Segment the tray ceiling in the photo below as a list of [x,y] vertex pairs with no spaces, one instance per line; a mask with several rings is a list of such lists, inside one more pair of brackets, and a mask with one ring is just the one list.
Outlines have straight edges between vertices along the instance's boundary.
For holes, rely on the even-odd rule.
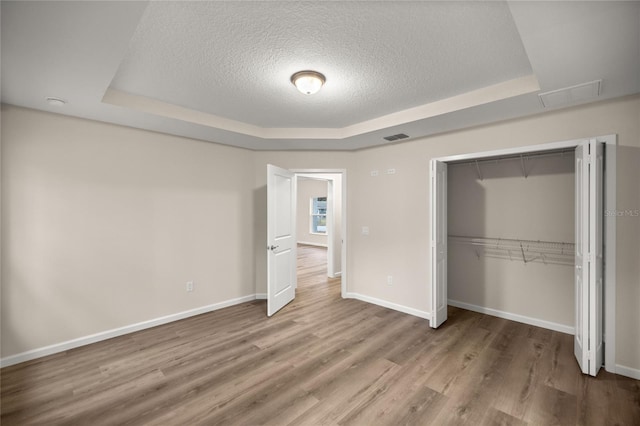
[[[403,132],[412,138],[545,111],[536,94],[595,80],[603,80],[599,96],[586,102],[640,92],[640,8],[638,2],[263,2],[2,2],[2,102],[254,149],[357,149],[388,143],[382,137]],[[328,80],[320,92],[309,97],[299,93],[289,81],[290,75],[306,68],[322,72]],[[57,109],[43,102],[48,95],[67,100],[66,106]],[[610,28],[596,33],[595,28]]]

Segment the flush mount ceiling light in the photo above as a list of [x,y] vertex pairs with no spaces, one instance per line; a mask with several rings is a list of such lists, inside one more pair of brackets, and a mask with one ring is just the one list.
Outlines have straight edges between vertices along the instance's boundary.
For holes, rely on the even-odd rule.
[[324,75],[318,72],[314,71],[307,70],[305,71],[301,71],[296,73],[291,76],[291,81],[301,93],[308,95],[314,94],[318,92],[326,80]]
[[64,106],[67,102],[64,100],[59,98],[53,97],[47,97],[46,100],[46,102],[50,105],[59,107]]

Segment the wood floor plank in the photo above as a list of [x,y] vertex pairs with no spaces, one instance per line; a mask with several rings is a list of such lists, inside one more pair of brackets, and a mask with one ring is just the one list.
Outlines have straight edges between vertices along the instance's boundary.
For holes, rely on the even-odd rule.
[[480,424],[483,426],[524,426],[528,424],[524,421],[516,418],[494,408],[489,408],[486,413]]
[[0,420],[3,425],[240,425],[362,425],[371,426],[473,424],[492,425],[601,424],[640,426],[640,382],[603,371],[595,378],[582,375],[574,359],[572,336],[449,306],[449,319],[437,330],[430,329],[428,321],[385,308],[340,296],[340,280],[326,278],[326,249],[300,245],[297,298],[271,318],[266,316],[266,302],[260,299],[5,368],[0,371]]
[[545,381],[540,378],[545,376],[547,366],[542,358],[545,348],[544,344],[537,341],[529,339],[525,337],[517,336],[516,339],[519,343],[520,351],[516,352],[505,376],[505,386],[503,386],[498,394],[494,407],[504,412],[517,418],[522,419],[527,411],[532,402],[532,397],[535,389],[539,384]]
[[427,348],[415,356],[374,394],[367,399],[352,407],[340,421],[341,424],[367,425],[378,424],[395,424],[400,419],[419,419],[422,412],[428,412],[432,420],[448,398],[428,387],[425,383],[429,375],[433,370],[433,360],[439,355],[439,348],[443,352],[443,344],[438,348]]
[[460,340],[452,344],[450,353],[442,354],[439,360],[435,360],[434,370],[426,383],[433,389],[441,393],[446,394],[454,390],[458,382],[463,381],[469,369],[478,356],[480,352],[489,346],[491,333],[486,330],[478,328],[472,327],[465,332]]
[[333,380],[311,390],[310,393],[320,401],[312,410],[308,411],[290,423],[292,425],[323,424],[338,424],[347,409],[360,403],[381,388],[382,384],[395,374],[400,367],[384,358],[372,357],[363,362],[352,364],[347,371]]
[[524,416],[524,419],[531,424],[558,425],[576,424],[577,406],[577,396],[543,385],[535,386],[532,402]]
[[578,365],[573,354],[574,341],[573,336],[560,333],[555,333],[547,346],[547,351],[544,355],[544,360],[550,365],[544,380],[544,384],[569,394],[576,395],[578,391],[579,380],[582,376]]

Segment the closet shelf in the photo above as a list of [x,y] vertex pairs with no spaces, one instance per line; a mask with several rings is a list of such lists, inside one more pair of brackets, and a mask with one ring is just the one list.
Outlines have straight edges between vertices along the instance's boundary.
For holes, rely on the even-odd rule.
[[574,265],[575,259],[575,244],[573,243],[497,238],[458,236],[450,235],[448,238],[449,243],[473,246],[477,257],[483,256],[487,257],[507,259],[527,263],[537,262],[547,264]]
[[450,166],[474,164],[479,181],[483,181],[483,176],[480,165],[484,163],[494,163],[496,164],[502,161],[516,160],[519,161],[522,172],[524,178],[527,178],[529,174],[528,165],[530,161],[536,158],[555,156],[564,156],[566,154],[571,156],[567,158],[574,158],[575,152],[575,148],[564,148],[558,150],[524,154],[516,154],[491,157],[480,159],[465,160],[449,163]]

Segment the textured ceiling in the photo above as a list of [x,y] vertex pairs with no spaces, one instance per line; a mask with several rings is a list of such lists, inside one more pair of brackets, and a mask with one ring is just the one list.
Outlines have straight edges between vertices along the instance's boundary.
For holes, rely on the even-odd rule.
[[[386,144],[385,136],[405,132],[412,139],[584,103],[640,93],[640,1],[477,2],[365,1],[350,2],[140,1],[1,1],[1,101],[5,103],[257,150],[353,150]],[[540,92],[552,91],[601,79],[600,96],[545,108],[537,97]],[[289,82],[290,74],[310,67],[327,75],[327,85],[315,96],[300,95]],[[68,100],[64,107],[51,106],[44,100],[50,95]]]
[[[149,4],[129,45],[129,49],[110,87],[115,89],[262,127],[338,128],[532,74],[532,70],[507,4],[502,2],[407,2],[400,4],[385,2],[265,2],[154,2]],[[306,96],[297,92],[289,80],[293,73],[306,69],[318,70],[326,76],[328,82],[316,96]]]

